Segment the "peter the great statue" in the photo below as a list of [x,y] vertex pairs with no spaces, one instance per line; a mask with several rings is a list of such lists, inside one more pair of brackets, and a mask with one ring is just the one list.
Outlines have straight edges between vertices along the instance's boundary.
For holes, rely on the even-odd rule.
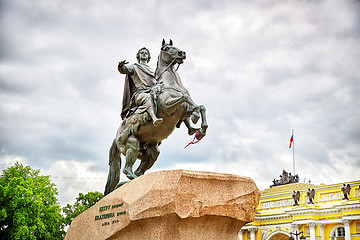
[[[108,178],[104,194],[106,195],[115,189],[118,185],[120,179],[121,161],[121,153],[125,156],[126,162],[122,172],[130,179],[136,178],[144,174],[146,170],[150,169],[158,157],[160,152],[158,147],[163,139],[167,138],[183,121],[188,129],[189,136],[195,134],[195,139],[199,140],[205,137],[207,126],[205,111],[205,107],[196,105],[191,98],[189,93],[183,85],[176,69],[182,64],[186,57],[185,52],[173,46],[172,39],[168,44],[163,40],[155,72],[146,64],[150,61],[150,53],[148,49],[142,48],[138,51],[137,56],[138,62],[130,65],[125,60],[118,63],[118,69],[121,74],[126,74],[124,87],[123,102],[123,106],[121,116],[123,120],[118,130],[115,138],[109,152],[109,171]],[[191,123],[196,123],[201,116],[201,127],[198,129],[193,127]],[[142,161],[134,173],[133,166],[137,158]]]

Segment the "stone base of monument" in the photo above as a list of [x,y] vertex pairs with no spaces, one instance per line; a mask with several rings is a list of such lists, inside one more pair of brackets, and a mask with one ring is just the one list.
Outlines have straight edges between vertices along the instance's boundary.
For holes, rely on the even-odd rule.
[[173,170],[171,171],[162,171],[146,174],[125,184],[102,199],[98,203],[75,218],[67,232],[65,240],[98,240],[102,239],[113,240],[121,239],[132,240],[142,239],[167,240],[199,240],[220,239],[233,240],[238,239],[238,232],[243,225],[254,220],[256,208],[259,202],[260,192],[252,179],[235,175],[183,170]]

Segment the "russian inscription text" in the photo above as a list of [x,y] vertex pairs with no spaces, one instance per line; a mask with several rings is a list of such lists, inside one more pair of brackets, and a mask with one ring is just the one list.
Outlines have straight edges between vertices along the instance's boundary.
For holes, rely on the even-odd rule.
[[[109,218],[117,217],[122,215],[126,214],[126,210],[119,212],[113,212],[105,213],[98,215],[95,216],[95,221],[102,220]],[[124,203],[118,203],[120,204],[108,205],[107,205],[99,207],[99,213],[102,213],[103,211],[112,210],[116,208],[122,207]],[[110,225],[110,222],[106,221],[107,222],[102,222],[102,226],[105,226]],[[120,221],[117,219],[111,221],[111,224],[117,223]]]

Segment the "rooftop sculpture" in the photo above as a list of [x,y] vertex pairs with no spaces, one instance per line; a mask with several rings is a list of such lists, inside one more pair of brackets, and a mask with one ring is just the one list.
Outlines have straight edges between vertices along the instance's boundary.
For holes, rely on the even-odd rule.
[[283,185],[293,183],[297,183],[299,182],[299,178],[298,174],[294,175],[290,175],[292,174],[287,172],[288,171],[283,170],[282,174],[279,177],[281,178],[278,180],[273,179],[273,185],[269,186],[271,187]]
[[292,206],[299,206],[299,203],[298,203],[300,199],[300,191],[293,191],[292,197],[294,201],[294,205]]
[[313,199],[314,201],[315,195],[315,190],[313,189],[308,189],[307,195],[308,199],[308,204],[314,204]]
[[343,193],[344,197],[343,196],[343,200],[349,200],[348,195],[349,197],[351,188],[350,184],[343,184],[343,187],[341,189]]

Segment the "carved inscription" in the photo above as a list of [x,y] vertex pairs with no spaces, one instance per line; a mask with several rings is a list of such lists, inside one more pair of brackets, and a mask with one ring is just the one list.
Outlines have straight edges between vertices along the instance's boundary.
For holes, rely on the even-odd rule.
[[[95,221],[101,220],[105,220],[106,219],[107,221],[102,222],[102,226],[107,226],[111,224],[119,223],[119,219],[108,219],[118,217],[122,215],[126,214],[126,211],[121,211],[120,212],[118,208],[122,207],[124,203],[120,203],[118,204],[112,205],[108,205],[99,207],[99,215],[97,215],[93,218],[95,218]],[[106,213],[103,211],[112,211],[110,212],[106,212]]]
[[294,200],[292,199],[284,199],[286,200],[273,201],[265,202],[261,203],[261,207],[262,209],[273,208],[289,206],[292,206],[294,204]]
[[337,200],[341,200],[343,196],[343,193],[341,192],[333,192],[329,193],[325,193],[320,195],[320,201],[326,201]]
[[115,216],[114,212],[110,213],[100,215],[96,216],[95,217],[95,221],[105,219],[112,217],[116,217]]

